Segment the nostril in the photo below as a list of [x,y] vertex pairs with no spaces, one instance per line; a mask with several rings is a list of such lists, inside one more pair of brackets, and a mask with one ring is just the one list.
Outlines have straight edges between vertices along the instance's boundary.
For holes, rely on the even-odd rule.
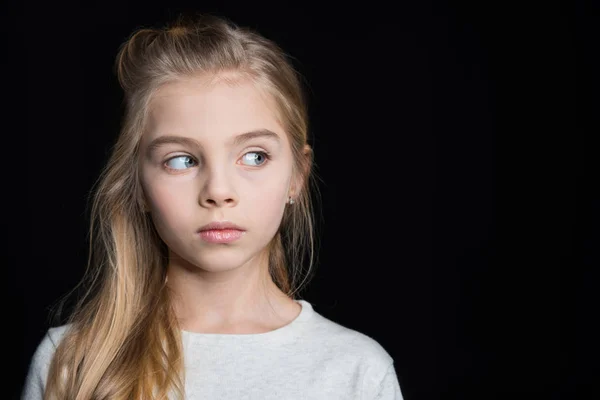
[[213,206],[218,206],[219,204],[223,205],[224,204],[231,204],[235,203],[235,200],[232,198],[227,198],[220,201],[218,201],[214,199],[207,199],[206,198],[205,203]]

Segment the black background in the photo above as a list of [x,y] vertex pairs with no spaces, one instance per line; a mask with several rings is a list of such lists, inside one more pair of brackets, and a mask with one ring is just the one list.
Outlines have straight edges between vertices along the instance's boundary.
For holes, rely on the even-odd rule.
[[386,5],[382,2],[348,3],[132,2],[101,1],[82,4],[24,2],[1,30],[8,41],[4,65],[26,75],[24,80],[5,74],[5,83],[14,85],[24,101],[11,98],[9,116],[17,128],[2,136],[27,140],[17,148],[5,142],[4,153],[14,157],[5,168],[5,196],[24,209],[20,213],[5,207],[5,220],[11,222],[6,261],[11,298],[6,311],[7,330],[15,334],[12,393],[19,393],[32,353],[48,326],[48,308],[80,280],[87,258],[87,197],[120,127],[122,96],[112,69],[117,49],[134,28],[160,25],[183,11],[213,12],[255,29],[281,44],[307,82],[312,136],[323,204],[319,260],[316,275],[304,294],[319,313],[377,339],[393,357],[405,399],[490,398],[587,398],[599,392],[595,367],[598,265],[598,197],[594,197],[598,148],[591,143],[598,130],[598,2],[516,3],[417,1]]

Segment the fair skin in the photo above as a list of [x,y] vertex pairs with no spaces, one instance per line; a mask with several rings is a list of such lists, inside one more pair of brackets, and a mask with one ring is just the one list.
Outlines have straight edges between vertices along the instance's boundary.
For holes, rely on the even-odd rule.
[[[174,307],[182,329],[195,332],[238,334],[264,333],[288,324],[299,314],[301,307],[276,287],[268,272],[268,254],[265,248],[277,232],[289,197],[293,197],[300,178],[292,173],[293,159],[287,134],[278,122],[273,100],[249,80],[238,79],[233,82],[203,75],[164,84],[152,98],[148,123],[140,144],[140,175],[146,203],[157,231],[169,248],[168,287],[176,294]],[[206,241],[199,233],[201,226],[216,221],[228,221],[244,229],[242,235],[231,243],[217,243]],[[184,137],[188,141],[176,143],[166,140],[168,136]]]

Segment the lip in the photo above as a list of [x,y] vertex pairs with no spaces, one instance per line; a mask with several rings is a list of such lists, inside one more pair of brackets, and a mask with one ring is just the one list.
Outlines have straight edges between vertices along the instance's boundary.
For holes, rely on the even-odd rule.
[[228,221],[215,221],[203,226],[199,229],[199,233],[200,232],[215,230],[228,230],[245,231],[244,229]]
[[245,233],[244,229],[228,221],[215,221],[201,227],[198,233],[202,240],[209,243],[230,243],[235,241],[242,237]]
[[235,241],[241,238],[246,232],[238,230],[232,229],[221,229],[219,230],[206,230],[199,233],[201,239],[209,243],[230,243]]

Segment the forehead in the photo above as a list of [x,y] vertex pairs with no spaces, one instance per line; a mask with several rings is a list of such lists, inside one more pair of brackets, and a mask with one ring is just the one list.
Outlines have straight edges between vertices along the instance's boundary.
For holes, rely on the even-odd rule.
[[277,116],[277,109],[272,96],[249,80],[240,80],[216,79],[212,77],[192,77],[165,84],[151,97],[147,127],[142,140],[147,143],[160,136],[169,135],[181,135],[190,136],[200,140],[215,139],[226,140],[241,133],[255,130],[268,129],[278,134],[285,140],[285,134]]

